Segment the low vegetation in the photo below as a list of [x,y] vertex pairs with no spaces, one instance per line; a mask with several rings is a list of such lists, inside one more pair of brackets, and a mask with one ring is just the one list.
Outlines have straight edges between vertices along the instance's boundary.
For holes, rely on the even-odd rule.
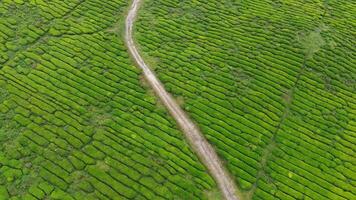
[[137,42],[149,60],[155,60],[156,72],[168,90],[183,102],[185,109],[199,125],[206,136],[225,160],[228,168],[234,175],[237,182],[248,198],[259,199],[356,199],[355,183],[356,84],[355,41],[353,32],[355,24],[352,16],[356,9],[353,1],[237,1],[225,0],[221,1],[209,0],[188,1],[168,0],[147,0],[141,10],[136,29]]
[[129,58],[127,51],[119,34],[122,30],[122,21],[129,2],[122,0],[105,1],[93,0],[9,1],[5,0],[0,2],[0,133],[0,199],[62,199],[206,199],[213,195],[217,196],[215,183],[184,141],[182,135],[164,109],[157,104],[156,99],[139,83],[140,72]]

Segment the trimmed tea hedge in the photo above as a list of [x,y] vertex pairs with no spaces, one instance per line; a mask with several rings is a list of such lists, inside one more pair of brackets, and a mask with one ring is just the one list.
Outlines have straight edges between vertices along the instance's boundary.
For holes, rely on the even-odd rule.
[[199,125],[206,136],[225,160],[228,168],[234,175],[236,181],[246,193],[253,192],[253,199],[356,199],[356,193],[354,189],[356,168],[355,149],[356,68],[354,48],[355,42],[353,30],[355,21],[351,14],[356,11],[352,1],[266,1],[200,0],[196,1],[160,0],[146,0],[140,12],[137,24],[136,36],[137,42],[149,60],[153,60],[158,75],[169,91],[183,100],[185,108]]
[[123,18],[123,12],[128,6],[128,2],[123,0],[104,1],[98,0],[84,1],[80,0],[18,1],[0,1],[0,53],[0,199],[164,199],[207,199],[207,193],[215,190],[215,183],[193,153],[167,113],[157,105],[156,99],[147,92],[140,84],[140,72],[129,58],[122,40],[118,37],[117,28],[122,28],[120,22]]

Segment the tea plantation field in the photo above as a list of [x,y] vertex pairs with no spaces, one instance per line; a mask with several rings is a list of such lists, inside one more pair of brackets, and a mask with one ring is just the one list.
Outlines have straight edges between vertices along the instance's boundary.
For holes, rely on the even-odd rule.
[[49,1],[41,0],[2,0],[0,4],[0,193],[0,199],[24,200],[39,199],[169,199],[217,199],[218,195],[214,181],[187,144],[171,118],[142,82],[139,70],[130,59],[121,37],[123,19],[129,4],[127,0],[53,0]]
[[136,39],[146,58],[168,90],[173,93],[200,127],[210,142],[214,145],[238,184],[244,192],[247,199],[356,199],[356,88],[355,19],[356,7],[354,1],[288,0],[235,1],[231,0],[146,0],[140,11],[136,29]]

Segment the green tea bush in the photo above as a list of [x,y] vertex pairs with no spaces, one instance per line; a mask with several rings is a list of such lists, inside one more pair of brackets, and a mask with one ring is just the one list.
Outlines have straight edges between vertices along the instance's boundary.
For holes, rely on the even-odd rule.
[[[6,91],[7,95],[0,99],[0,118],[6,120],[0,123],[0,133],[5,132],[6,140],[0,139],[0,167],[12,160],[18,160],[13,170],[10,166],[7,173],[0,173],[0,199],[163,199],[178,199],[189,197],[196,199],[206,199],[205,192],[215,189],[215,183],[203,166],[185,143],[181,133],[167,113],[158,107],[156,98],[150,95],[140,83],[140,71],[131,60],[122,39],[118,35],[118,28],[121,33],[124,10],[128,9],[128,2],[120,0],[108,1],[83,1],[66,0],[62,1],[24,1],[21,5],[8,1],[0,3],[0,11],[4,10],[3,17],[0,21],[0,63],[0,91]],[[184,182],[185,177],[190,177],[189,184]],[[12,12],[10,8],[14,8],[17,12]]]
[[202,131],[224,159],[228,168],[243,191],[254,199],[353,199],[356,194],[350,187],[354,184],[351,177],[354,169],[346,167],[346,162],[353,163],[355,141],[352,139],[355,132],[353,121],[355,117],[355,87],[351,80],[356,76],[355,57],[350,47],[356,44],[352,38],[351,1],[341,2],[325,2],[321,8],[317,2],[309,2],[306,6],[300,2],[245,1],[241,2],[227,0],[219,1],[210,0],[188,1],[151,1],[145,2],[140,11],[137,23],[136,39],[147,60],[152,60],[157,74],[168,90],[176,96],[184,98],[183,106],[201,128]]

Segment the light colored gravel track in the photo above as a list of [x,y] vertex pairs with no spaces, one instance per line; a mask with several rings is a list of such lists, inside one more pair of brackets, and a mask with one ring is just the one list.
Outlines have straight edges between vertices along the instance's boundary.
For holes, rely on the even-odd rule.
[[156,94],[167,108],[182,130],[186,138],[210,173],[217,183],[223,197],[227,200],[239,200],[236,186],[213,148],[204,137],[195,124],[191,121],[187,115],[179,106],[171,95],[167,92],[162,84],[140,55],[134,42],[132,34],[133,30],[133,26],[141,0],[133,0],[132,4],[126,19],[125,26],[125,42],[132,56],[142,70],[146,79]]

